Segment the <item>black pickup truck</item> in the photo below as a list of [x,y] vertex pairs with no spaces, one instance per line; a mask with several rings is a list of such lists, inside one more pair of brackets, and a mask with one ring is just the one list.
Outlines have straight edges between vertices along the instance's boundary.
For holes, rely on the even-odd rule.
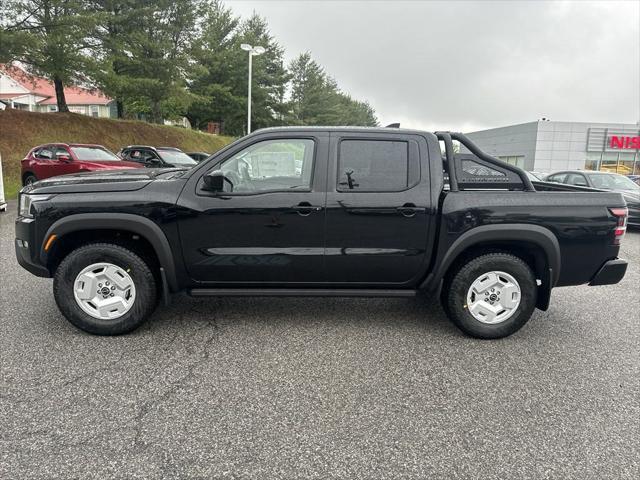
[[[542,182],[533,184],[522,170],[483,153],[462,134],[385,128],[281,128],[260,130],[233,143],[192,169],[145,169],[71,175],[44,180],[22,189],[15,244],[18,263],[37,276],[53,277],[53,293],[60,310],[76,326],[93,334],[112,335],[131,331],[147,319],[163,297],[167,303],[172,292],[186,291],[192,296],[318,296],[411,297],[423,292],[439,292],[446,313],[462,331],[479,338],[499,338],[514,333],[527,322],[535,308],[548,309],[552,287],[586,284],[595,285],[619,283],[628,264],[617,257],[626,226],[627,211],[623,195]],[[464,145],[472,154],[455,154],[454,140]]]

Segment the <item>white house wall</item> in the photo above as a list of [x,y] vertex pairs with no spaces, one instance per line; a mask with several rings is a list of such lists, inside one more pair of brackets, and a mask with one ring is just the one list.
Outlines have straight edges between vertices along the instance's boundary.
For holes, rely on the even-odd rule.
[[[82,115],[92,116],[93,108],[96,105],[80,105],[68,104],[69,110],[73,113],[84,114]],[[111,115],[111,110],[109,105],[97,105],[98,117],[101,118],[109,118]],[[37,105],[37,111],[42,112],[53,112],[57,111],[57,107],[54,103],[54,105]]]
[[29,93],[29,90],[25,88],[17,82],[10,77],[4,74],[0,74],[0,94],[11,93]]

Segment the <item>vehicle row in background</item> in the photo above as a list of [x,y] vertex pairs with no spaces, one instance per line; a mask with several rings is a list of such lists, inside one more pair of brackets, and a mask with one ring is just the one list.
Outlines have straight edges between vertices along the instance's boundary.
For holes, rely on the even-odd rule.
[[[193,167],[200,161],[195,159],[176,148],[135,145],[125,147],[120,150],[117,155],[101,145],[93,144],[82,144],[52,143],[38,146],[30,150],[21,163],[21,176],[23,185],[29,185],[39,180],[56,176],[81,172],[109,170],[130,169],[145,167],[152,168]],[[198,152],[207,158],[209,154]]]
[[30,150],[21,163],[21,176],[23,185],[29,185],[39,180],[55,176],[88,171],[111,170],[133,168],[140,168],[139,164],[125,161],[101,145],[89,144],[75,144],[53,143],[38,146]]
[[640,186],[629,177],[619,174],[599,171],[581,170],[566,171],[556,172],[546,176],[544,181],[549,182],[597,189],[622,193],[627,205],[629,211],[628,224],[635,226],[640,226]]

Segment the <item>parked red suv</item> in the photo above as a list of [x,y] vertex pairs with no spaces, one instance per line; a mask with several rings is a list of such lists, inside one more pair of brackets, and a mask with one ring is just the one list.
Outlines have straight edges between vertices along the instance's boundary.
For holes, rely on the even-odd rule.
[[33,148],[21,162],[21,169],[23,186],[39,180],[54,176],[87,171],[140,168],[139,164],[123,160],[101,145],[79,144],[68,144],[57,143],[43,145]]

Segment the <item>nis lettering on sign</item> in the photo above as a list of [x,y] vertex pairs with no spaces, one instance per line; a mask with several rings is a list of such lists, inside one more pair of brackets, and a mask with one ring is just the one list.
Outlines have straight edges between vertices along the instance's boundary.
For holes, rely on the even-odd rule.
[[640,149],[640,136],[618,136],[612,135],[609,139],[609,147],[613,149]]

